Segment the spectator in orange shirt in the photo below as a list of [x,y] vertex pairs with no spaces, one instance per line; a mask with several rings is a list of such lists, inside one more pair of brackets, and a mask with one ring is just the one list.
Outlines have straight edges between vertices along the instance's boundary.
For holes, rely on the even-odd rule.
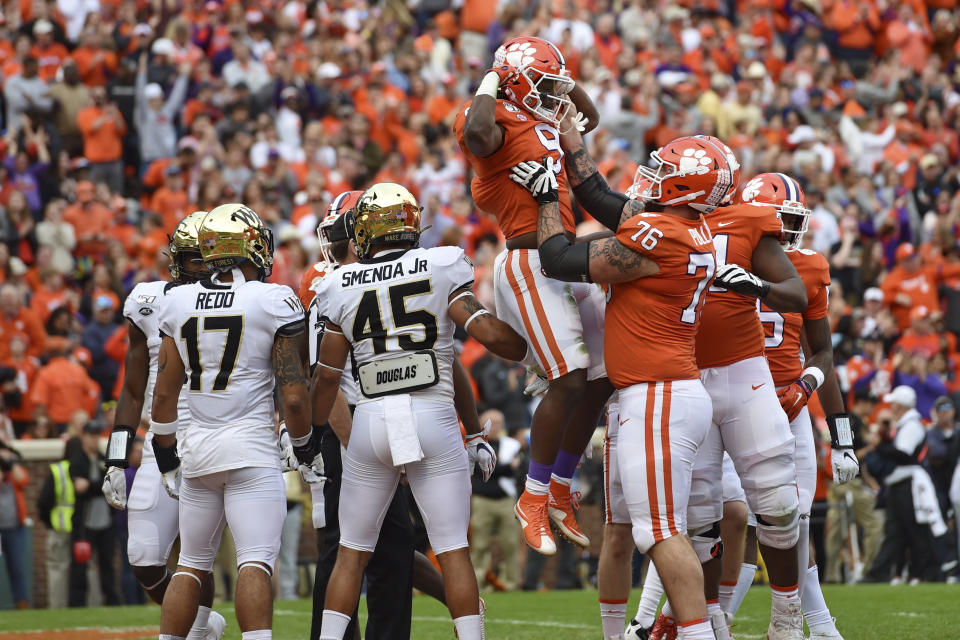
[[80,364],[74,355],[60,351],[37,372],[30,398],[35,404],[35,418],[38,423],[51,424],[57,436],[63,433],[75,412],[82,411],[90,415],[95,415],[100,395],[99,385],[89,376],[85,367]]
[[77,116],[77,123],[83,138],[83,155],[90,163],[88,176],[92,182],[106,182],[114,192],[121,192],[123,187],[123,138],[127,132],[127,125],[115,103],[107,101],[106,91],[101,85],[91,89],[92,104],[81,110]]
[[38,75],[48,83],[54,80],[58,69],[69,56],[66,47],[53,39],[53,25],[49,20],[43,19],[34,23],[33,32],[36,41],[31,50],[31,55],[38,61]]
[[109,232],[113,225],[113,214],[106,206],[94,200],[94,184],[85,180],[76,184],[76,201],[65,209],[63,216],[64,220],[73,226],[77,242],[75,253],[77,257],[89,257],[102,258],[106,251],[106,241],[109,236]]
[[87,28],[81,38],[82,45],[73,51],[72,55],[84,84],[91,87],[104,87],[107,82],[107,78],[115,73],[118,62],[116,54],[103,48],[100,36],[95,28]]
[[897,322],[899,330],[903,331],[910,326],[910,310],[914,307],[923,305],[929,309],[939,308],[937,289],[943,277],[954,277],[960,273],[960,264],[946,263],[941,265],[923,266],[912,243],[903,243],[897,249],[895,255],[897,265],[889,273],[881,284],[885,303],[890,305]]
[[456,114],[456,109],[462,101],[462,98],[458,96],[456,88],[457,81],[455,76],[451,74],[446,74],[442,80],[443,86],[443,92],[434,94],[429,100],[426,107],[426,110],[430,123],[436,125],[444,124],[450,126]]
[[929,358],[942,350],[952,352],[950,344],[945,338],[934,331],[931,319],[931,310],[923,304],[912,308],[909,315],[911,323],[910,328],[906,330],[897,342],[893,345],[893,349],[900,348],[909,353],[919,353]]
[[616,32],[615,16],[611,13],[605,13],[598,18],[594,34],[595,50],[602,64],[613,72],[618,71],[617,58],[623,50],[623,44]]
[[837,34],[837,45],[834,54],[839,58],[849,60],[854,71],[859,77],[866,69],[866,63],[872,55],[875,36],[882,26],[876,8],[871,0],[836,0],[824,6],[824,25]]
[[34,291],[30,306],[31,310],[41,322],[45,324],[53,311],[57,308],[63,306],[76,311],[76,293],[65,287],[64,277],[62,273],[52,268],[47,268],[41,274],[42,284]]
[[167,247],[169,241],[166,234],[162,217],[155,214],[148,214],[144,217],[142,225],[143,234],[136,248],[136,254],[140,269],[148,270],[153,269],[157,261],[158,254]]
[[150,210],[162,216],[164,223],[164,228],[167,233],[172,234],[177,225],[188,213],[189,197],[185,189],[182,171],[179,165],[171,164],[165,171],[165,183],[154,193],[151,203]]
[[16,377],[12,382],[12,387],[4,390],[4,401],[17,438],[21,437],[33,423],[34,406],[30,396],[33,381],[39,368],[39,361],[35,358],[27,355],[26,351],[29,340],[25,334],[15,333],[10,338],[10,357],[3,362],[3,366],[16,370]]
[[33,312],[23,306],[22,297],[17,288],[10,283],[0,286],[0,362],[10,357],[10,336],[15,333],[21,333],[27,336],[29,341],[27,349],[28,355],[38,357],[43,354],[46,347],[46,334],[41,323]]
[[915,15],[914,11],[908,2],[900,2],[895,19],[887,24],[885,32],[887,44],[900,52],[899,64],[909,68],[918,74],[922,72],[927,63],[930,54],[933,38],[925,19]]

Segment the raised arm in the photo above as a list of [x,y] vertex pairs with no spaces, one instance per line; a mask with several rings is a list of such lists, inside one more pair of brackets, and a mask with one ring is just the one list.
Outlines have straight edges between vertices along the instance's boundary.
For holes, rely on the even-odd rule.
[[576,109],[583,117],[584,127],[583,133],[588,133],[594,130],[598,126],[599,118],[599,113],[595,105],[589,96],[579,84],[575,84],[568,94]]
[[[623,282],[653,275],[659,271],[658,265],[648,258],[626,246],[615,237],[607,237],[583,243],[572,242],[566,235],[559,211],[556,177],[552,169],[535,162],[524,162],[514,167],[511,178],[526,188],[539,203],[538,242],[541,264],[547,276],[561,281],[610,283]],[[625,212],[640,206],[639,202],[629,200],[623,208]]]
[[470,288],[461,288],[450,294],[448,308],[451,319],[459,326],[463,327],[471,337],[477,340],[490,351],[503,358],[514,361],[524,360],[528,350],[527,342],[508,325],[489,312],[474,296]]
[[496,108],[496,97],[502,80],[510,75],[507,67],[497,70],[489,70],[482,80],[465,118],[463,131],[465,144],[471,153],[478,157],[488,157],[500,149],[504,141],[504,130],[495,122]]

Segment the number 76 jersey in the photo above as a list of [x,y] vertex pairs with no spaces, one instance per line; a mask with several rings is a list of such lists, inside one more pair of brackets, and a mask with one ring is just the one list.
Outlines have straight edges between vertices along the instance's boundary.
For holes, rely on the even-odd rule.
[[612,286],[605,317],[605,361],[609,380],[619,389],[642,383],[692,379],[700,377],[695,355],[695,342],[707,288],[712,283],[715,271],[715,251],[709,227],[701,215],[696,220],[662,213],[641,213],[620,225],[616,235],[618,241],[656,263],[660,269],[657,274]]
[[254,281],[228,283],[206,280],[198,283],[176,287],[168,292],[161,307],[159,327],[162,334],[175,340],[186,371],[185,389],[191,414],[191,423],[178,440],[185,475],[191,476],[244,467],[278,467],[273,392],[275,383],[272,353],[276,335],[304,331],[305,312],[296,294],[287,286]]

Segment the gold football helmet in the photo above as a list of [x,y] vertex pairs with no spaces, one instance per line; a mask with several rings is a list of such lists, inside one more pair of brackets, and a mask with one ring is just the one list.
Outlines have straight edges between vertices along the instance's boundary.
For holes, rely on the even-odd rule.
[[[168,247],[171,262],[168,268],[173,279],[179,282],[192,282],[201,280],[207,276],[207,270],[202,264],[199,246],[199,229],[201,221],[207,213],[206,211],[194,211],[179,222],[170,239]],[[195,268],[188,268],[190,264]]]
[[218,206],[212,210],[203,218],[199,228],[199,248],[204,261],[213,271],[226,271],[247,259],[259,269],[261,279],[269,276],[272,270],[274,244],[272,232],[264,225],[260,217],[251,209],[243,204],[232,203]]
[[352,232],[359,259],[369,258],[372,247],[377,245],[407,242],[416,247],[421,232],[420,225],[421,208],[412,194],[404,187],[395,183],[378,183],[366,190],[360,198],[355,208]]

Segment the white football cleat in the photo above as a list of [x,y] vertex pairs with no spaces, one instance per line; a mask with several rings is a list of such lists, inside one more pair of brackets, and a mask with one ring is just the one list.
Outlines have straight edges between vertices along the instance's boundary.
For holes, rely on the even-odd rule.
[[204,640],[220,640],[225,633],[226,621],[224,617],[219,613],[215,611],[211,611],[208,619],[207,628],[204,638]]
[[835,625],[835,618],[832,618],[830,623],[818,625],[810,626],[810,633],[809,640],[844,640],[843,637],[837,629]]
[[780,609],[776,607],[772,608],[770,621],[767,634],[767,640],[806,640],[803,631],[803,616],[800,608],[799,597],[795,603],[791,603]]
[[733,640],[729,627],[730,620],[727,618],[728,614],[723,611],[718,611],[710,616],[710,620],[716,640]]
[[650,628],[643,627],[636,619],[632,619],[628,624],[623,635],[624,640],[648,640],[650,633]]

